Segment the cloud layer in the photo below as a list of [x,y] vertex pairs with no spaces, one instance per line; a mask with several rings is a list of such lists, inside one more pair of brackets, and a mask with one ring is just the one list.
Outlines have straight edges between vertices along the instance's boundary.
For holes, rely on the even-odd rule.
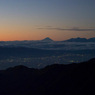
[[95,28],[81,28],[77,27],[69,28],[61,28],[49,26],[50,27],[37,28],[40,29],[53,30],[66,31],[95,31]]

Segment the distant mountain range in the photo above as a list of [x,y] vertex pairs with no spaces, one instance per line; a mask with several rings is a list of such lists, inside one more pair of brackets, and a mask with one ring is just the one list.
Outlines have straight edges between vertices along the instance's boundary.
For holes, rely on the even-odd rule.
[[38,41],[43,42],[95,42],[95,37],[87,39],[88,38],[79,38],[81,37],[66,39],[68,40],[59,41],[55,41],[50,38],[51,37],[47,37],[41,40],[29,40],[15,41],[0,41],[0,44],[2,44],[6,43],[4,44],[8,43],[6,44],[11,43],[15,43],[16,44],[20,42],[20,43],[24,43],[35,42],[40,42]]
[[67,40],[64,41],[66,42],[95,42],[95,37],[87,39],[86,38],[82,38],[78,37],[79,38],[71,38]]
[[22,65],[11,68],[9,68],[5,70],[0,70],[0,95],[95,95],[95,87],[94,89],[95,83],[95,58],[92,59],[86,62],[84,62],[77,64],[64,65],[58,64],[53,65],[49,66],[46,67],[42,69],[38,69],[28,68]]
[[[67,40],[62,41],[64,42],[95,42],[95,37],[87,39],[88,38],[82,38],[79,37],[75,38],[71,38]],[[52,38],[47,37],[44,39],[40,41],[47,42],[51,42],[55,40],[50,39]]]

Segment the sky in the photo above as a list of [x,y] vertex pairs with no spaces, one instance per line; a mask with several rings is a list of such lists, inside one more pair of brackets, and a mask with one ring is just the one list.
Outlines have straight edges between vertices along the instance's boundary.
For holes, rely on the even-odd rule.
[[95,0],[0,0],[0,41],[4,41],[21,40],[40,40],[46,38],[44,37],[49,37],[56,41],[65,40],[71,38],[82,37],[88,38],[95,37]]

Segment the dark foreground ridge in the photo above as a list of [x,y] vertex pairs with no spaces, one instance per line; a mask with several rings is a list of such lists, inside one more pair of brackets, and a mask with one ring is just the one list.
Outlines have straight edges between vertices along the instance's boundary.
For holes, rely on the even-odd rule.
[[55,64],[55,65],[48,66],[42,69],[38,69],[28,68],[22,65],[11,68],[9,68],[6,70],[1,70],[0,73],[0,95],[95,95],[95,62],[95,58],[90,60],[89,61],[78,64],[62,65]]

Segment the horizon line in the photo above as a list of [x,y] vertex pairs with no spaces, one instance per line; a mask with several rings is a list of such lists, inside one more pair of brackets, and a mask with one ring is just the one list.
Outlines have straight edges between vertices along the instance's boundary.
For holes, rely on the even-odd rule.
[[[6,42],[19,41],[39,41],[43,40],[47,38],[49,38],[54,41],[65,41],[73,38],[69,38],[65,40],[53,40],[53,39],[49,37],[46,37],[40,40],[4,40],[0,41],[1,42]],[[87,37],[72,37],[75,38],[84,38],[86,39],[95,38],[95,37],[86,38]]]

